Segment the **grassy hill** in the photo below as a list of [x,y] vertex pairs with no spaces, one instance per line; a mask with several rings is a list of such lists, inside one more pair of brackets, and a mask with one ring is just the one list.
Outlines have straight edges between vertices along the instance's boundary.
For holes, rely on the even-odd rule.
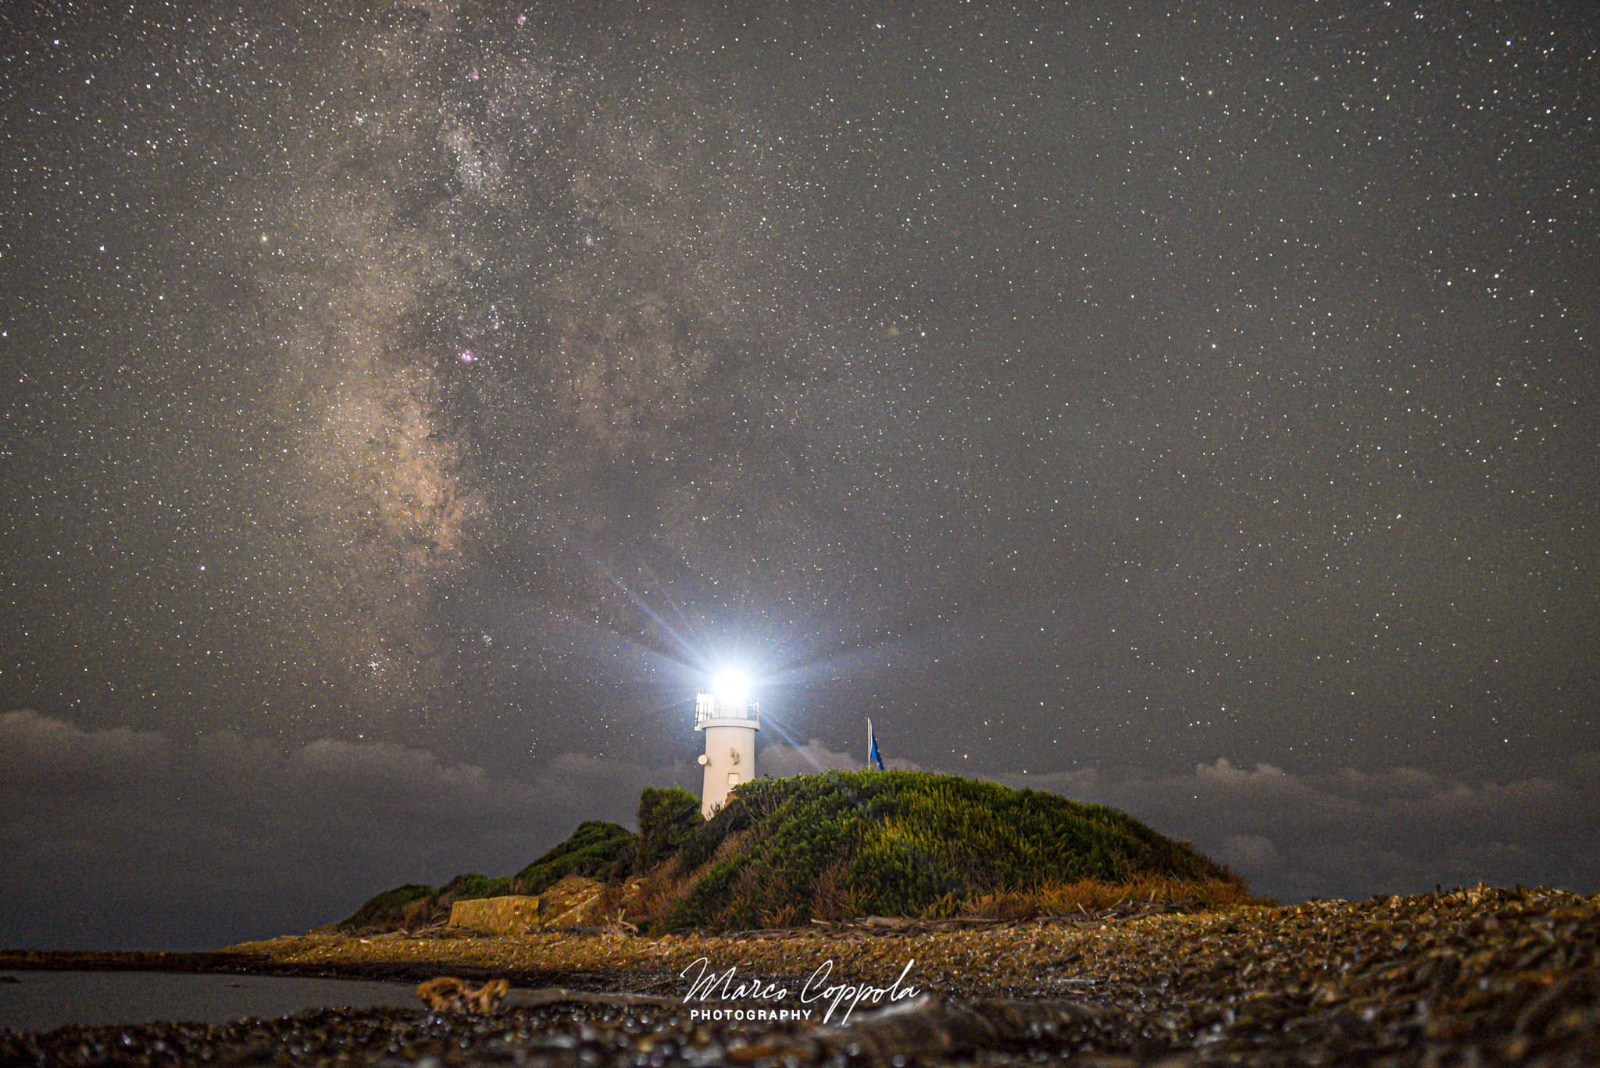
[[440,888],[405,886],[373,898],[340,927],[392,926],[437,918],[453,899],[537,892],[572,872],[628,888],[621,897],[628,919],[649,930],[775,927],[868,915],[1030,914],[1133,897],[1190,898],[1209,904],[1247,900],[1245,882],[1186,843],[1172,841],[1116,809],[955,776],[907,772],[831,772],[745,783],[710,821],[701,821],[695,796],[678,789],[647,789],[641,798],[639,835],[613,824],[585,822],[572,837],[511,878],[463,876]]
[[1074,802],[1060,796],[953,776],[906,772],[833,773],[754,782],[738,788],[727,807],[695,832],[673,858],[672,886],[654,912],[660,926],[727,928],[775,926],[864,915],[953,915],[999,895],[1033,895],[1080,884],[1151,887],[1162,882],[1184,887],[1218,884],[1244,890],[1243,881],[1187,844],[1171,841],[1116,809]]

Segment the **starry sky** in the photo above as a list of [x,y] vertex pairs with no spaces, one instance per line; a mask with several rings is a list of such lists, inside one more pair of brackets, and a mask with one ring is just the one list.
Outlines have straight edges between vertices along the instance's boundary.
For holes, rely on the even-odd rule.
[[[1600,891],[1593,795],[1600,790],[1600,584],[1596,578],[1600,359],[1600,17],[1564,4],[1165,5],[408,2],[182,4],[9,4],[0,13],[0,724],[12,815],[0,818],[0,943],[177,944],[262,933],[216,900],[209,922],[153,884],[114,881],[134,848],[192,876],[230,854],[229,885],[272,883],[256,907],[286,929],[332,919],[387,883],[518,867],[589,814],[624,818],[644,781],[693,783],[692,694],[713,669],[736,662],[756,676],[773,769],[856,764],[867,715],[895,761],[1111,801],[1197,842],[1284,898],[1430,888],[1436,880],[1547,881]],[[70,888],[113,880],[117,915]]]

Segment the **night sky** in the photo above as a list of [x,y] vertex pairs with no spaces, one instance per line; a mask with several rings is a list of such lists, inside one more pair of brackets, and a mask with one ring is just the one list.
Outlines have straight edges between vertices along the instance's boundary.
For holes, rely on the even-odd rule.
[[0,28],[0,945],[210,945],[334,920],[386,885],[516,869],[590,816],[627,820],[644,782],[696,784],[693,692],[715,668],[740,663],[756,677],[768,771],[859,765],[867,715],[892,761],[1112,802],[1205,849],[1286,900],[1514,881],[1600,891],[1600,350],[1600,16],[1583,4],[1294,4],[274,3],[5,4]]

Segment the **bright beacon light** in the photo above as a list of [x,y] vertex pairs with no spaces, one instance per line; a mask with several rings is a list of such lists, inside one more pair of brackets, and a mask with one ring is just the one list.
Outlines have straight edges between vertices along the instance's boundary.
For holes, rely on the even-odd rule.
[[745,673],[737,669],[725,669],[712,680],[712,687],[720,706],[738,710],[742,713],[749,700],[751,689],[751,681]]
[[741,785],[757,779],[756,735],[761,728],[759,706],[749,701],[752,681],[742,670],[729,667],[718,672],[711,681],[711,692],[699,692],[696,697],[695,730],[705,733],[705,752],[697,758],[704,771],[701,799],[702,816],[709,819],[726,804],[732,792]]

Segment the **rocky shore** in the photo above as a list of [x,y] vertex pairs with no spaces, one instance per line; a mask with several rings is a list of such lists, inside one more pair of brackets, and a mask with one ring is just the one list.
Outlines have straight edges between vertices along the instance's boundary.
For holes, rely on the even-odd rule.
[[[1066,1057],[1073,1064],[1496,1064],[1575,1065],[1600,1063],[1600,900],[1550,891],[1477,888],[1444,894],[1193,914],[1159,911],[981,924],[880,920],[795,931],[648,938],[616,931],[481,938],[444,930],[371,938],[313,935],[234,947],[218,961],[256,971],[374,977],[507,976],[520,988],[497,1016],[480,1017],[387,1010],[331,1011],[216,1027],[67,1028],[41,1035],[0,1035],[1,1064],[548,1064],[552,1065],[1017,1063]],[[887,987],[914,960],[903,981],[921,994],[878,1009],[865,999],[845,1026],[818,1022],[828,999],[808,1003],[810,1020],[760,1018],[753,1010],[798,1009],[806,980],[830,960],[829,983]],[[754,979],[787,996],[683,1002],[689,984],[680,974],[703,958],[711,971],[737,970],[728,989]],[[745,1010],[740,1020],[695,1015],[716,1008]],[[529,992],[557,984],[607,993]],[[16,956],[0,956],[0,967],[18,967]]]

